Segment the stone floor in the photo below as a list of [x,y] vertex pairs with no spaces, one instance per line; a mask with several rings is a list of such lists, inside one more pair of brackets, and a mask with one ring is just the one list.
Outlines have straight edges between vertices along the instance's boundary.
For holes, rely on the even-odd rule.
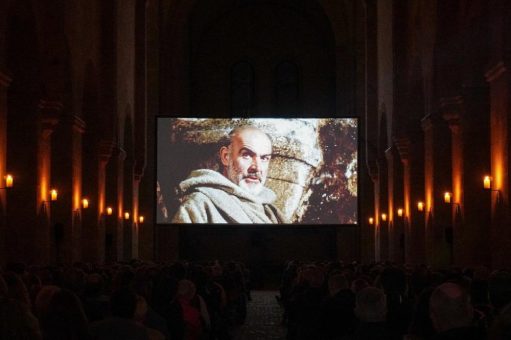
[[278,293],[277,291],[252,291],[252,300],[248,304],[247,318],[245,323],[236,333],[235,340],[259,340],[268,339],[272,340],[277,339],[285,339],[286,329],[281,325],[282,315],[282,310],[275,297]]

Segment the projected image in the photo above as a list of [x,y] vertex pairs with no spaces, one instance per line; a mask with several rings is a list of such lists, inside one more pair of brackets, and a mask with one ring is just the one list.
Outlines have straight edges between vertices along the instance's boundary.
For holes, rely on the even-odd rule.
[[158,117],[157,122],[157,223],[188,224],[192,223],[211,224],[355,224],[357,220],[357,120],[352,118],[298,119],[240,118],[236,119],[176,118]]

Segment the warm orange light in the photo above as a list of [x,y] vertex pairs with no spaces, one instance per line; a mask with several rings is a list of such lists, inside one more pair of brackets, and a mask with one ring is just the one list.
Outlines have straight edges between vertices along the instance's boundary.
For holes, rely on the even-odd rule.
[[368,219],[368,223],[371,225],[375,224],[374,223],[374,219],[375,218],[371,217]]
[[89,205],[89,202],[87,198],[83,198],[82,201],[82,207],[85,209],[87,209]]
[[484,175],[483,183],[484,189],[491,189],[491,177],[487,175],[485,177]]
[[404,216],[403,215],[403,209],[401,208],[400,207],[397,211],[397,215],[400,217]]
[[106,210],[107,215],[110,215],[108,216],[112,215],[113,211],[114,210],[110,207],[107,207]]
[[445,192],[444,195],[444,202],[447,203],[451,203],[451,201],[452,193],[448,192]]
[[10,188],[13,187],[13,176],[9,174],[8,173],[5,177],[5,186],[6,188]]
[[383,220],[385,222],[387,219],[387,214],[383,213],[381,215],[382,222]]
[[424,202],[420,201],[417,203],[417,207],[418,211],[423,212],[424,210]]
[[140,215],[142,216],[139,216],[139,223],[142,224],[143,224],[145,219],[144,216]]
[[130,218],[130,213],[129,212],[125,212],[124,214],[124,218],[125,220],[129,220]]
[[50,200],[52,201],[56,201],[58,197],[58,193],[56,189],[51,189],[50,192]]

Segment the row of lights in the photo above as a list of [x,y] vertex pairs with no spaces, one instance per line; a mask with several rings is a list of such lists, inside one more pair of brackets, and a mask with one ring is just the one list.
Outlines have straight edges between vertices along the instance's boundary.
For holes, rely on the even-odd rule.
[[[488,175],[486,175],[483,179],[483,186],[485,190],[500,191],[498,190],[492,189],[492,177]],[[447,191],[443,194],[444,202],[450,204],[452,200],[452,193]],[[418,203],[417,201],[417,209],[420,213],[424,211],[424,203],[423,201],[419,201]],[[397,215],[400,217],[404,216],[403,215],[403,209],[398,207],[397,211]],[[381,220],[385,222],[386,220],[387,222],[387,214],[382,212],[381,216]],[[371,225],[375,224],[374,223],[374,219],[373,217],[369,217],[368,222]]]
[[[8,189],[13,187],[14,181],[14,177],[10,174],[8,174],[4,177],[5,181],[5,185],[4,187],[0,187],[0,189]],[[57,201],[58,195],[58,191],[55,189],[51,189],[50,192],[50,201]],[[83,209],[87,209],[89,206],[89,202],[88,198],[83,198],[81,201]],[[112,207],[107,207],[106,210],[106,215],[110,216],[114,213]],[[124,211],[124,217],[125,221],[130,219],[130,214],[127,210],[125,213]],[[139,223],[144,223],[145,219],[141,214],[138,218]]]

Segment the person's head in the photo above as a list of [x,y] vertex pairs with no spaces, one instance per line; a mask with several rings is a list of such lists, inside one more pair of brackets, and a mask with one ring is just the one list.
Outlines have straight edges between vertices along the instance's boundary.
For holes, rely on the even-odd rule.
[[184,279],[178,282],[178,287],[177,294],[178,298],[180,298],[186,301],[189,301],[195,296],[196,292],[196,287],[195,285],[192,281]]
[[337,274],[331,275],[328,279],[328,287],[330,295],[333,296],[341,290],[350,288],[349,287],[349,285],[348,281],[345,276],[339,273]]
[[235,128],[230,134],[230,145],[221,147],[220,152],[220,159],[224,168],[223,173],[228,179],[242,188],[251,193],[257,195],[262,189],[267,177],[272,151],[272,143],[270,137],[260,129],[252,126],[243,126]]
[[110,298],[110,307],[112,316],[127,319],[133,319],[135,314],[137,303],[137,297],[135,293],[131,288],[127,287],[123,287],[113,292]]
[[54,292],[46,309],[40,317],[40,324],[45,338],[52,339],[88,339],[88,320],[86,316],[81,302],[77,295],[70,290],[64,288]]
[[356,296],[356,302],[355,313],[358,319],[363,322],[381,322],[385,321],[387,312],[386,296],[382,290],[374,287],[366,287],[358,292]]
[[508,271],[500,270],[492,273],[489,278],[488,283],[489,300],[493,307],[498,311],[511,302],[511,273]]
[[469,296],[465,290],[458,284],[448,282],[438,286],[432,293],[429,301],[430,307],[430,315],[434,328],[439,332],[461,327],[465,327],[470,325],[473,317],[473,309],[470,302]]

